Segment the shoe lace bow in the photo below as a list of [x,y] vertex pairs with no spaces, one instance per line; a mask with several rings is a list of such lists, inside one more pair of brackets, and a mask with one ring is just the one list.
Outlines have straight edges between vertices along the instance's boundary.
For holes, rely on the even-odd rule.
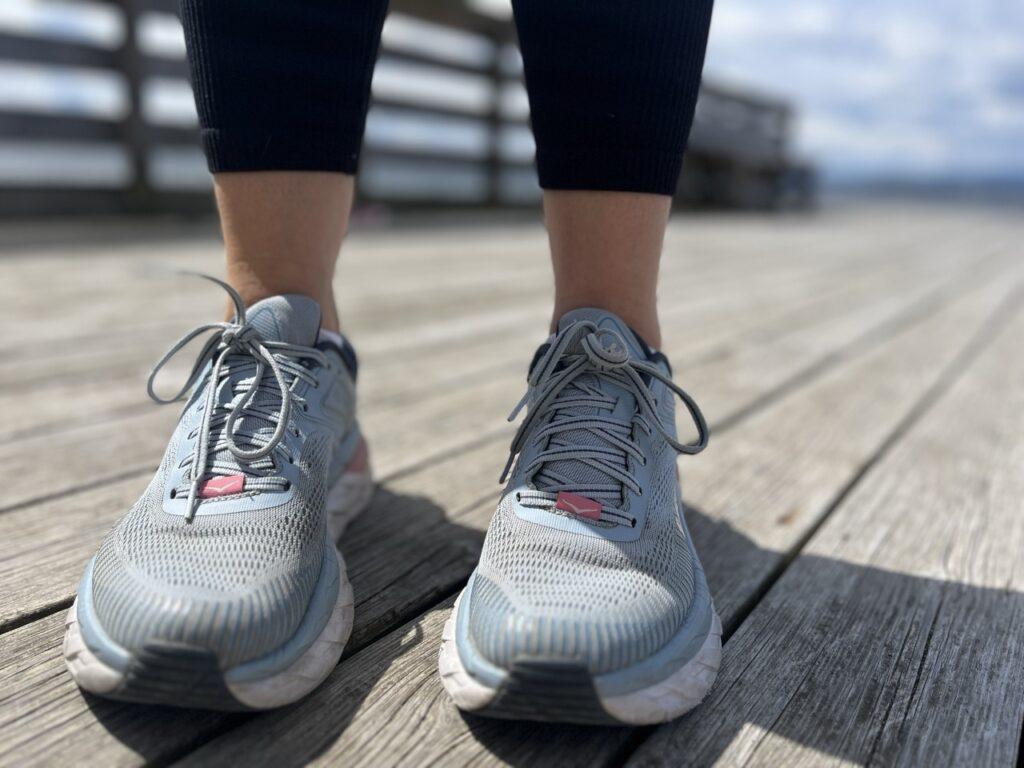
[[[276,451],[289,463],[295,462],[283,438],[288,428],[293,402],[305,411],[306,401],[293,391],[293,384],[301,379],[317,387],[317,379],[303,361],[312,360],[321,365],[328,365],[327,357],[317,349],[280,341],[265,340],[247,320],[245,305],[238,293],[225,282],[207,275],[196,274],[224,288],[232,300],[234,313],[231,321],[202,324],[182,336],[155,365],[147,380],[147,395],[159,405],[181,401],[201,379],[207,382],[200,423],[188,436],[196,440],[192,455],[183,459],[179,466],[188,467],[187,486],[172,490],[172,496],[187,489],[186,522],[192,522],[197,511],[202,482],[209,476],[224,476],[243,471],[246,491],[288,490],[290,482],[280,474],[272,454]],[[183,348],[205,332],[209,334],[186,380],[176,394],[168,398],[160,397],[153,388],[159,371]],[[218,392],[221,382],[233,378],[232,398],[218,406]],[[244,426],[238,421],[247,417],[252,420],[252,425]],[[213,465],[208,467],[211,451],[216,456]],[[270,435],[260,426],[273,425]],[[226,450],[230,456],[219,458]],[[209,364],[209,374],[203,375]]]

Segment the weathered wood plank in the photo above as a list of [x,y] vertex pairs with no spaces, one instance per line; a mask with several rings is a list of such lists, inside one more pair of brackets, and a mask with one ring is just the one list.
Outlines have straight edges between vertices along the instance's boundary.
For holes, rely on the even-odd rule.
[[[221,258],[218,244],[194,239],[150,242],[141,254],[138,242],[128,238],[125,242],[79,247],[69,257],[67,245],[47,247],[0,262],[6,280],[0,281],[0,293],[13,319],[4,327],[0,349],[9,352],[60,344],[68,338],[67,314],[76,316],[76,335],[104,342],[104,335],[122,329],[127,318],[145,322],[158,317],[174,330],[201,314],[192,303],[203,296],[193,282],[183,281],[170,288],[166,277],[144,280],[143,266],[165,264],[209,271]],[[491,291],[515,292],[537,280],[546,285],[548,271],[543,232],[537,227],[478,230],[434,229],[428,239],[415,232],[352,238],[345,250],[338,293],[352,320],[370,327],[400,323],[421,304],[435,311],[448,305],[457,315],[459,302],[438,300],[453,290],[469,301],[478,293],[482,306]],[[666,276],[677,261],[688,276],[724,264],[744,262],[761,272],[777,263],[803,263],[805,271],[820,256],[823,264],[851,254],[862,267],[872,260],[881,263],[925,240],[940,244],[973,233],[980,242],[988,231],[1006,224],[968,216],[916,216],[903,214],[898,226],[885,227],[883,214],[878,227],[858,233],[859,247],[853,253],[835,232],[836,215],[797,219],[788,224],[771,219],[688,219],[672,225],[666,243]],[[134,273],[139,290],[126,290],[127,276]],[[761,254],[772,254],[771,264],[762,263]]]
[[[65,315],[51,311],[56,305],[77,318],[76,335],[98,337],[123,328],[125,317],[146,322],[157,318],[175,328],[197,316],[193,302],[221,296],[211,287],[208,294],[192,279],[176,279],[154,272],[164,265],[209,271],[220,267],[220,244],[209,239],[147,243],[143,251],[137,242],[87,248],[68,256],[66,248],[51,248],[0,262],[6,279],[0,285],[0,295],[9,300],[13,320],[4,330],[4,352],[19,348],[18,341],[36,344],[59,343],[68,337],[68,328],[60,322]],[[356,238],[346,245],[338,292],[354,323],[372,327],[407,325],[407,314],[426,309],[435,313],[456,315],[463,311],[463,303],[484,308],[495,293],[525,296],[533,284],[546,284],[550,271],[546,262],[543,232],[539,227],[489,230],[431,230],[431,238],[406,234]]]
[[[465,579],[474,562],[482,531],[490,515],[490,501],[473,501],[472,489],[484,489],[484,495],[493,494],[492,475],[501,458],[502,444],[480,447],[478,455],[454,458],[452,471],[441,466],[421,475],[401,479],[384,489],[395,497],[378,499],[369,515],[358,521],[343,544],[360,599],[353,648],[365,642],[435,596],[452,590]],[[68,724],[44,738],[37,733],[32,740],[32,754],[18,753],[19,760],[44,759],[71,743],[87,745],[96,762],[113,763],[137,761],[140,754],[151,757],[171,755],[194,743],[192,739],[224,727],[224,721],[208,716],[197,726],[193,713],[160,712],[161,728],[151,728],[152,712],[91,700],[77,699],[70,679],[63,675],[58,657],[59,617],[51,616],[5,635],[18,644],[41,623],[48,625],[50,683],[17,696],[0,719],[0,730],[12,729],[11,741],[18,742],[22,729],[36,726],[31,714],[44,703],[65,698],[59,722]],[[450,485],[457,462],[460,476],[468,479],[464,487]],[[67,539],[81,540],[75,522],[69,520]],[[410,566],[396,579],[394,562],[409,562]],[[81,516],[88,517],[96,505],[83,502]],[[61,574],[64,588],[77,574]],[[762,349],[765,361],[774,357],[770,346]],[[119,724],[113,735],[106,726],[113,720]],[[26,537],[35,540],[41,533],[26,530]],[[55,564],[47,562],[44,572],[55,573]],[[82,546],[85,557],[95,541]],[[447,517],[441,517],[439,504],[447,508]],[[81,564],[68,562],[74,570]],[[59,694],[52,686],[63,686]],[[723,360],[708,364],[722,366]],[[408,495],[421,497],[406,501]]]
[[[489,344],[475,356],[464,354],[455,343],[440,353],[421,350],[410,360],[396,354],[388,355],[388,364],[365,364],[362,391],[392,402],[383,407],[364,409],[364,424],[375,441],[394,439],[400,442],[393,448],[386,443],[377,469],[386,473],[400,469],[405,456],[421,456],[420,450],[411,455],[405,448],[429,443],[436,453],[456,446],[473,424],[499,423],[500,411],[516,399],[523,380],[521,372],[535,341],[543,335],[542,313],[533,312],[532,322],[519,322],[504,334],[502,345],[484,337]],[[25,503],[30,499],[71,491],[80,484],[98,482],[144,471],[157,463],[176,414],[175,408],[145,408],[137,399],[119,407],[111,419],[98,421],[86,412],[70,425],[41,430],[35,434],[21,430],[16,441],[0,442],[0,460],[13,469],[1,509]],[[766,296],[746,291],[726,302],[727,310],[704,307],[703,302],[674,304],[665,311],[665,323],[687,327],[704,313],[710,316],[703,333],[683,335],[669,350],[677,365],[687,365],[690,354],[714,352],[728,354],[746,338],[752,343],[764,343],[770,336],[824,321],[852,306],[886,301],[885,291],[902,288],[910,299],[935,285],[937,277],[910,272],[901,275],[884,270],[875,279],[859,282],[845,292],[826,291],[821,299],[797,301],[785,293]],[[480,413],[464,407],[468,399],[458,389],[471,391],[470,403],[491,403],[494,412]],[[407,373],[399,368],[396,360],[427,372],[409,384]],[[46,468],[57,463],[66,468],[57,479]],[[78,399],[60,398],[63,409],[78,407]],[[395,433],[388,428],[400,415],[404,430]],[[418,403],[412,420],[407,419],[408,402]],[[55,399],[42,395],[37,410]],[[14,406],[19,393],[13,393],[10,405]],[[762,308],[774,301],[775,309]]]
[[[56,654],[60,636],[59,617],[51,616],[22,627],[0,638],[0,680],[6,681],[5,689],[14,690],[20,681],[26,681],[9,700],[0,699],[0,731],[4,731],[3,743],[17,744],[17,751],[0,757],[0,762],[45,762],[67,754],[61,748],[74,746],[76,754],[88,755],[100,764],[138,763],[141,755],[162,761],[181,753],[225,725],[223,721],[192,713],[144,712],[136,708],[124,708],[92,700],[87,708],[64,674]],[[369,517],[358,523],[346,545],[356,547],[349,556],[354,578],[363,580],[364,589],[378,590],[359,607],[359,614],[366,617],[361,644],[424,604],[417,602],[417,590],[424,588],[424,599],[431,600],[453,588],[468,570],[475,556],[474,541],[489,516],[489,501],[474,500],[467,494],[464,509],[453,509],[446,499],[439,502],[447,510],[447,520],[440,526],[433,524],[413,528],[417,535],[405,537],[406,544],[395,543],[395,550],[406,556],[422,540],[425,550],[444,540],[444,526],[454,522],[466,532],[452,537],[460,543],[453,548],[438,548],[436,557],[453,557],[449,575],[463,572],[447,583],[426,580],[429,560],[421,560],[391,586],[387,582],[393,569],[372,545],[383,547],[394,524],[429,518],[432,513],[415,500],[385,500],[379,522],[382,527],[363,527]],[[509,724],[499,723],[473,729],[472,735],[463,732],[460,743],[467,751],[457,753],[469,759],[480,760],[488,756],[480,753],[477,738],[505,760],[521,763],[533,754],[529,742],[501,736]],[[559,739],[565,744],[574,744],[574,757],[607,755],[622,741],[610,736],[607,744],[586,733],[575,743],[573,734],[559,730],[550,734],[548,739]],[[501,459],[502,445],[498,443],[479,447],[480,455],[468,457],[460,472],[480,470],[478,481],[492,489],[491,476]],[[745,380],[754,378],[758,369],[755,351],[749,343],[734,350],[723,350],[724,357],[704,361],[718,365],[719,374],[732,370],[726,360],[736,355],[742,362],[742,374],[735,375],[741,389]],[[783,337],[789,346],[782,358],[787,360],[806,344],[814,351],[798,360],[809,365],[825,348],[824,335],[816,337],[805,327]],[[866,309],[862,308],[822,323],[832,334],[837,326],[847,336],[860,328]],[[769,380],[774,376],[775,385],[791,376],[796,368],[770,364],[779,350],[770,343],[765,345],[761,362],[766,365]],[[38,730],[40,712],[45,714],[56,727],[42,729],[52,737],[39,739]],[[418,661],[416,668],[423,672],[424,687],[433,679],[433,657],[425,669]],[[707,522],[697,534],[707,557],[703,541],[712,537],[709,532],[717,524]],[[407,698],[408,689],[397,685],[390,699],[399,703]],[[340,717],[325,721],[328,728],[342,728],[347,720]],[[401,590],[391,598],[381,596],[376,607],[371,602],[390,588]],[[380,645],[381,657],[395,662],[396,651],[389,653]],[[424,504],[435,505],[433,491],[427,490]],[[359,553],[365,550],[367,559],[365,567],[358,565]],[[425,636],[430,638],[428,621],[424,619],[420,624]],[[864,354],[865,346],[859,343],[850,353]],[[720,379],[708,372],[706,380],[711,386]],[[424,712],[434,713],[434,701],[429,699]],[[345,733],[356,737],[358,729],[354,724]],[[424,650],[427,658],[436,653],[436,646]],[[370,629],[374,617],[382,617],[376,629]],[[901,402],[906,393],[901,384],[897,397]],[[718,246],[726,248],[730,240],[723,237]],[[83,551],[93,549],[93,541],[83,545]],[[45,683],[31,670],[36,670],[49,682]],[[81,515],[88,514],[89,508],[83,505]],[[377,680],[379,675],[357,680]],[[717,549],[726,553],[729,548],[723,545]],[[362,700],[362,695],[353,694],[353,700]],[[402,717],[409,710],[398,707]],[[15,664],[14,650],[21,654]],[[46,514],[46,510],[36,509],[36,514]],[[499,725],[490,736],[491,725]],[[68,550],[65,554],[83,557]],[[544,742],[544,733],[535,737]],[[371,740],[378,737],[374,735],[362,737]],[[757,391],[770,391],[770,385]],[[415,495],[419,489],[414,489],[407,495]],[[787,402],[782,399],[773,409]],[[754,451],[753,460],[758,461],[758,454]],[[841,355],[834,363],[844,362]],[[379,648],[375,643],[367,651]],[[332,688],[332,696],[341,690]],[[374,745],[367,741],[367,751]]]
[[[198,307],[196,285],[188,285],[189,290],[167,291],[167,281],[145,280],[137,273],[134,280],[125,282],[126,261],[120,256],[113,271],[95,273],[94,258],[57,259],[44,274],[36,261],[27,262],[37,266],[35,278],[51,280],[55,273],[75,288],[71,298],[91,297],[87,310],[100,309],[107,318],[119,314],[120,325],[99,336],[82,335],[83,307],[74,307],[76,334],[68,337],[66,322],[61,323],[62,335],[45,344],[17,345],[11,354],[0,360],[0,377],[6,397],[0,395],[0,412],[10,410],[6,431],[0,435],[0,441],[29,435],[37,426],[47,433],[80,423],[95,424],[105,420],[102,416],[138,413],[142,406],[140,382],[151,364],[154,349],[161,349],[182,329],[180,323],[154,326],[134,315],[124,303],[137,293],[148,302],[149,317],[158,314],[151,305],[173,295],[176,301],[170,307],[182,314],[181,322],[209,312],[209,307]],[[840,259],[825,246],[833,248],[843,240],[832,235],[823,243],[785,231],[785,237],[800,244],[800,248],[787,247],[771,261],[771,270],[759,265],[752,275],[736,257],[737,248],[712,247],[709,253],[693,254],[705,247],[707,237],[689,238],[689,230],[702,228],[686,221],[685,226],[671,231],[666,252],[666,285],[681,284],[686,290],[684,306],[694,309],[706,344],[714,344],[716,319],[735,311],[722,284],[723,279],[727,286],[763,281],[765,277],[784,280],[791,290],[782,292],[777,285],[763,286],[765,290],[748,290],[749,307],[763,306],[768,324],[783,306],[813,300],[826,307],[831,291],[841,300],[848,294],[835,288],[854,287],[865,274],[877,280],[894,261],[903,266],[916,260],[908,258],[907,247],[927,254],[932,273],[943,270],[941,246],[936,254],[918,235],[917,228],[904,226],[880,242],[869,241],[862,244],[870,252],[885,255],[896,249],[900,259],[877,259],[874,265],[859,251],[856,259]],[[338,287],[346,305],[356,305],[355,319],[366,318],[372,321],[363,335],[356,335],[370,375],[385,363],[425,354],[445,354],[456,348],[452,343],[428,344],[414,332],[386,332],[377,344],[373,334],[379,330],[372,310],[383,311],[384,328],[407,315],[415,306],[399,311],[400,307],[382,299],[390,294],[375,292],[372,282],[346,279]],[[471,287],[493,290],[503,264],[513,260],[520,272],[515,283],[534,293],[544,293],[547,277],[546,265],[538,279],[536,267],[538,254],[536,232],[516,230],[512,248],[525,238],[536,251],[503,259],[492,265],[499,272],[470,274]],[[777,269],[775,263],[788,257],[805,272],[812,272],[808,258],[830,265],[813,283],[800,273]],[[511,327],[522,327],[540,315],[539,305],[516,316],[513,323],[493,327],[505,337]],[[43,301],[56,301],[31,280],[18,287],[17,296]],[[395,260],[395,245],[383,249],[376,241],[355,244],[350,250],[358,258],[364,251],[379,252]],[[436,304],[461,306],[465,301],[445,301],[453,297],[434,290],[420,293]],[[494,348],[489,337],[477,334],[473,351],[463,359],[476,359],[480,349]],[[369,381],[363,389],[373,395],[396,377],[382,376],[380,381]],[[96,281],[110,296],[95,298],[96,289],[82,293],[80,285]],[[959,241],[942,243],[948,255],[968,251]],[[443,324],[428,331],[430,336],[441,341],[452,329]],[[466,317],[463,326],[476,333],[481,315]],[[666,291],[662,302],[670,314],[674,304],[672,291]],[[10,278],[11,262],[0,262],[0,271]],[[399,301],[408,303],[412,300],[407,291],[399,291]],[[410,247],[399,239],[398,258]],[[456,370],[448,380],[461,382],[465,378]],[[189,250],[203,247],[194,243],[185,245],[185,259]],[[959,231],[958,237],[975,236],[976,231]],[[708,264],[718,267],[722,262],[727,267],[709,271]],[[161,252],[168,256],[178,252],[166,248]],[[477,290],[489,300],[493,298],[486,290]],[[673,279],[673,269],[682,269],[682,274]],[[124,318],[130,316],[133,322],[125,328]],[[523,283],[530,276],[540,284]],[[803,258],[791,258],[804,249]],[[533,267],[523,270],[524,261]],[[390,275],[385,285],[395,282]],[[899,287],[890,283],[889,291]],[[79,274],[88,267],[88,275]],[[217,255],[210,249],[209,258]],[[74,390],[76,397],[66,396]]]
[[[141,465],[140,448],[130,442],[143,432],[138,428],[123,430],[106,425],[102,428],[83,428],[70,433],[92,439],[108,433],[107,443],[125,442],[136,463],[120,469],[129,475],[112,484],[0,514],[0,559],[4,580],[14,584],[0,612],[0,624],[13,622],[69,600],[77,572],[105,530],[130,505],[147,479],[152,467]],[[686,356],[677,357],[684,383],[699,395],[706,392],[705,409],[714,426],[734,419],[759,399],[795,380],[852,345],[888,328],[893,323],[919,320],[919,306],[935,308],[918,296],[929,286],[917,286],[914,292],[885,299],[826,322],[777,330],[777,338],[759,336],[757,341],[725,355],[717,355],[688,366]],[[506,376],[483,382],[472,389],[473,400],[445,398],[421,399],[414,410],[401,404],[369,414],[365,422],[372,437],[387,437],[374,444],[375,462],[385,478],[397,463],[399,472],[442,454],[424,454],[418,445],[429,435],[435,450],[453,435],[471,447],[482,440],[480,451],[472,450],[460,460],[466,467],[483,460],[492,475],[501,462],[500,440],[510,431],[499,411],[519,394],[519,377]],[[154,449],[152,465],[165,435],[154,432],[143,439],[160,445]],[[488,479],[475,490],[476,498],[493,489]],[[402,426],[389,432],[385,419]],[[73,455],[88,457],[88,451],[78,448]],[[71,459],[65,463],[74,470],[78,465]],[[480,424],[493,425],[482,430]]]
[[[51,375],[55,360],[37,360],[37,374],[20,372],[18,385],[7,384],[0,393],[0,413],[6,414],[0,430],[0,444],[42,432],[53,435],[84,424],[98,424],[148,409],[142,386],[156,351],[165,348],[171,340],[163,334],[148,335],[144,351],[120,334],[109,343],[118,350],[116,356],[104,355],[99,361],[87,353],[79,353],[88,367],[71,374],[61,359],[61,375]],[[723,353],[744,343],[745,337],[768,336],[780,327],[797,328],[893,294],[916,289],[935,278],[901,262],[900,269],[879,268],[845,281],[822,279],[821,285],[788,280],[789,291],[766,287],[761,295],[748,291],[736,298],[720,295],[716,304],[676,302],[665,310],[665,326],[690,327],[699,318],[702,332],[683,335],[675,354]],[[397,353],[373,338],[359,348],[362,365],[360,403],[363,410],[378,404],[419,402],[429,391],[471,386],[486,376],[512,375],[518,378],[533,346],[543,333],[543,310],[530,306],[531,315],[492,330],[474,327],[476,334],[457,343],[422,341],[408,351]],[[180,378],[186,371],[184,356],[179,364],[172,363],[165,376],[171,381]],[[412,380],[406,375],[411,368],[418,373]],[[495,344],[495,333],[502,341]]]
[[[217,730],[245,718],[220,715],[212,724],[208,713],[198,710],[172,710],[156,707],[127,708],[93,697],[86,699],[73,685],[59,653],[63,634],[63,616],[63,611],[0,636],[0,734],[0,766],[88,764],[115,766],[139,765],[158,755],[153,745],[172,743],[183,746],[197,745]],[[119,749],[104,751],[102,758],[96,751],[106,740],[115,743]]]
[[[196,318],[208,317],[212,306],[218,314],[222,299],[218,289],[188,278],[144,274],[144,269],[164,264],[177,268],[219,271],[220,256],[209,245],[201,258],[187,248],[182,246],[140,255],[135,260],[40,258],[50,268],[47,273],[14,279],[10,262],[2,262],[3,273],[21,290],[12,299],[12,322],[3,330],[4,352],[45,352],[54,344],[60,353],[108,351],[109,340],[140,322],[143,328],[167,329],[168,335],[194,324]],[[351,286],[342,293],[355,330],[408,326],[407,314],[426,308],[435,318],[488,309],[488,300],[501,293],[513,296],[534,284],[543,285],[548,270],[540,250],[525,252],[510,244],[510,260],[501,265],[492,258],[451,265],[439,258],[420,265],[402,265],[387,271],[379,266],[347,269],[342,287]],[[452,278],[438,283],[431,292],[422,290],[430,278],[425,269],[452,271]],[[0,365],[3,382],[16,375]],[[75,330],[69,333],[67,317],[75,317]],[[62,312],[52,312],[54,305],[62,308]],[[517,275],[524,283],[512,281]],[[355,285],[363,288],[355,294]]]
[[[713,461],[696,461],[684,471],[684,491],[692,508],[688,517],[705,562],[718,608],[728,626],[742,616],[742,606],[755,595],[887,439],[889,434],[957,357],[1012,287],[1001,284],[986,286],[859,357],[854,358],[718,437]],[[536,765],[589,765],[615,757],[631,738],[627,729],[573,729],[540,727],[534,724],[493,722],[457,715],[432,672],[439,641],[438,619],[420,624],[432,631],[413,650],[422,668],[410,669],[374,655],[374,646],[344,662],[319,692],[286,712],[264,714],[206,745],[191,757],[198,764],[231,756],[263,764],[344,761],[346,765],[415,764],[484,764],[511,761]],[[303,725],[336,705],[342,707],[337,719],[316,730]],[[349,708],[337,702],[357,689],[359,708]],[[409,626],[381,642],[392,648]],[[756,556],[751,556],[750,540],[757,542]],[[817,425],[809,431],[806,419]]]
[[235,755],[255,766],[332,765],[373,768],[401,765],[442,765],[446,766],[523,765],[595,766],[605,762],[628,742],[630,730],[490,720],[462,715],[448,702],[435,672],[441,631],[454,600],[448,600],[343,662],[325,685],[313,693],[304,706],[314,706],[317,716],[311,718],[309,709],[286,711],[269,720],[260,716],[182,759],[180,766],[216,765],[244,736],[246,743]]
[[[16,444],[8,446],[12,461],[23,463],[24,471],[16,471],[13,476],[34,492],[40,486],[32,469],[58,462],[77,469],[64,475],[71,485],[66,488],[47,486],[47,493],[63,493],[85,478],[91,483],[142,471],[150,463],[155,463],[172,417],[169,413],[158,414],[148,409],[137,399],[138,391],[130,398],[113,382],[101,379],[91,382],[74,379],[48,393],[45,386],[35,386],[32,395],[40,400],[24,402],[25,392],[15,392],[8,396],[9,404],[0,399],[0,405],[17,406],[17,414],[33,414],[23,417],[28,423],[17,426],[18,415],[11,419]],[[423,339],[412,338],[414,355],[431,353],[444,359],[430,359],[432,365],[418,366],[421,370],[441,372],[432,377],[429,373],[417,377],[417,384],[411,388],[404,386],[405,377],[383,362],[392,362],[404,356],[389,353],[388,347],[400,341],[386,331],[384,337],[371,337],[361,349],[368,347],[370,364],[364,368],[364,401],[371,405],[377,395],[383,400],[391,398],[395,407],[431,398],[431,393],[420,390],[419,383],[444,385],[450,382],[457,386],[472,386],[478,380],[490,377],[513,384],[513,379],[498,374],[519,366],[518,360],[510,360],[504,349],[500,360],[495,359],[497,346],[484,336],[482,347],[490,354],[461,355],[456,344],[445,345],[440,355],[434,350],[424,350]],[[745,313],[738,313],[729,301],[710,292],[725,307],[705,306],[702,300],[669,307],[666,313],[666,324],[677,321],[683,324],[690,317],[702,319],[701,342],[711,349],[725,339],[721,332],[741,320],[736,315],[743,314],[742,323],[762,322],[770,334],[773,321],[783,320],[796,326],[819,306],[825,311],[835,311],[853,296],[849,291],[836,293],[833,298],[827,290],[819,290],[812,304],[789,311],[780,312],[779,308],[793,302],[791,295],[773,288],[760,294],[755,291],[740,292],[738,298],[748,298]],[[109,425],[90,407],[89,392],[101,403],[109,395],[118,403],[112,415],[129,419],[122,424],[117,417]],[[534,340],[515,333],[504,335],[504,346],[521,346],[524,360]],[[30,429],[36,414],[45,413],[49,407],[59,411],[37,431]],[[5,506],[23,503],[27,500],[16,488],[8,488]],[[451,323],[428,328],[428,334],[440,339],[452,332]],[[454,354],[457,361],[472,360],[475,367],[471,373],[451,364],[448,356]],[[140,379],[149,362],[132,361],[132,379]],[[796,281],[791,291],[813,292],[817,286]],[[72,455],[69,461],[52,453],[55,444]],[[858,297],[871,289],[869,284],[855,286]],[[133,458],[127,466],[117,462],[123,455]],[[736,284],[736,274],[727,272],[728,282]],[[900,284],[893,278],[887,284],[891,290]],[[875,279],[885,279],[885,273],[879,269]],[[67,422],[68,408],[76,417]],[[380,353],[377,365],[373,364],[375,351]],[[387,420],[388,413],[379,411],[381,419]],[[721,329],[716,333],[716,318],[725,318],[717,323]],[[56,377],[42,379],[50,385]],[[37,444],[38,450],[33,453],[32,442]],[[764,308],[764,317],[759,317],[759,309]],[[100,368],[105,377],[111,371]],[[426,419],[428,424],[435,417],[431,414]],[[69,387],[77,396],[69,397]],[[679,311],[685,309],[685,318]]]
[[[140,381],[152,364],[155,350],[163,349],[198,317],[216,314],[223,296],[210,287],[190,285],[187,292],[175,282],[133,280],[123,269],[110,275],[108,280],[118,284],[120,296],[112,296],[108,303],[95,300],[86,307],[74,307],[76,333],[68,334],[67,322],[62,324],[62,335],[46,343],[19,345],[0,358],[0,384],[10,398],[19,397],[19,411],[46,413],[51,404],[67,402],[67,398],[47,397],[49,387],[73,384],[96,387],[125,378]],[[534,328],[541,330],[547,302],[549,268],[544,264],[542,274],[533,274],[522,265],[541,263],[540,252],[527,256],[513,253],[511,261],[521,265],[516,281],[502,280],[507,264],[492,263],[493,269],[473,275],[478,283],[468,295],[454,294],[439,287],[422,291],[428,275],[421,275],[418,287],[430,303],[423,312],[404,295],[399,303],[382,301],[372,282],[347,279],[337,287],[352,321],[345,326],[352,334],[371,372],[387,361],[448,353],[470,340],[477,347]],[[736,269],[717,264],[714,276],[705,265],[687,264],[685,288],[699,287],[701,301],[716,309],[719,317],[727,317],[734,302],[756,296],[762,286],[741,284],[737,291]],[[174,303],[172,316],[187,308],[188,317],[174,324],[158,326],[140,319],[127,304],[135,293],[157,305],[171,285],[188,300]],[[761,299],[766,306],[782,305],[803,295],[820,293],[824,282],[808,285],[789,269],[778,276],[791,286],[775,295],[776,300]],[[121,325],[99,336],[82,333],[90,311],[110,305],[120,307]],[[376,323],[373,314],[384,303],[388,322]],[[30,297],[41,293],[30,284],[22,288]],[[502,286],[515,286],[529,298],[512,293]],[[761,270],[761,282],[775,273],[775,269]],[[51,265],[51,271],[64,274],[60,262]],[[145,317],[160,316],[152,305]],[[365,285],[367,297],[352,288]],[[418,323],[410,325],[408,317],[416,315]],[[674,294],[670,289],[666,294],[671,304]],[[64,277],[77,285],[74,274]],[[666,285],[674,286],[670,273]]]
[[[437,281],[433,274],[423,274],[423,265],[399,264],[394,269],[397,275],[371,273],[348,268],[336,287],[345,313],[346,328],[358,342],[362,355],[385,355],[417,350],[429,344],[449,346],[466,338],[518,329],[544,313],[550,288],[549,271],[540,249],[518,253],[513,242],[503,257],[479,255],[471,267]],[[107,298],[79,291],[64,312],[75,316],[74,334],[63,321],[60,335],[44,341],[27,338],[4,350],[10,354],[0,359],[0,383],[6,388],[44,385],[55,379],[115,376],[126,365],[132,373],[149,365],[154,349],[164,348],[197,318],[219,312],[220,292],[194,280],[144,279],[139,268],[130,269],[121,261],[117,270],[99,270],[102,282],[118,286]],[[754,279],[736,281],[743,268],[736,257],[710,263],[681,259],[691,303],[728,309],[727,295],[742,292],[755,295],[767,279],[790,284],[790,296],[798,297],[804,280],[817,277],[819,284],[807,285],[804,294],[814,294],[830,279],[842,280],[842,259],[824,259],[824,270],[804,254],[758,270]],[[50,263],[50,272],[77,287],[98,280],[96,274],[79,274],[85,262],[77,261],[74,269],[59,258]],[[50,318],[45,307],[20,308],[30,331],[37,331],[33,323]],[[19,295],[38,302],[43,291],[32,281],[26,281]],[[670,253],[666,259],[667,297],[671,302],[673,261]],[[187,250],[172,261],[176,266],[191,267]],[[0,269],[13,283],[10,266],[0,261]],[[97,314],[102,321],[101,330],[89,330]],[[4,330],[12,339],[18,336],[16,326]],[[394,285],[409,280],[410,273],[415,281],[407,285]],[[179,299],[166,306],[170,295]],[[427,262],[435,270],[445,266]]]
[[1024,368],[1024,317],[1021,313],[988,350],[858,484],[726,645],[722,680],[700,711],[658,731],[633,757],[634,765],[814,765],[840,760],[855,764],[1011,766],[1017,764],[1024,709],[1024,576],[1019,566],[1024,544]]

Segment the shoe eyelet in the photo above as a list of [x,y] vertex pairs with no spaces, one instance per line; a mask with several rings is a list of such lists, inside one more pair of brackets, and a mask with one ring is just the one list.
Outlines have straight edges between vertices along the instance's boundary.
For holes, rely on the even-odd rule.
[[631,528],[635,528],[637,524],[637,520],[636,518],[632,518],[631,521]]
[[176,489],[171,489],[170,493],[169,495],[170,499],[175,499],[177,495],[177,493]]
[[283,489],[286,492],[291,490],[292,485],[290,481],[285,481]]
[[518,492],[515,494],[515,498],[517,502],[521,502],[521,493]]

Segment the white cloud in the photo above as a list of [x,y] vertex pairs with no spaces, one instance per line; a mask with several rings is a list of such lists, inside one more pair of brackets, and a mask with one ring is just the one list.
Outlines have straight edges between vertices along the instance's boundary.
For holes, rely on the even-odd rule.
[[798,147],[831,173],[919,174],[1024,172],[1024,71],[1024,43],[1016,30],[1024,29],[1024,4],[1007,0],[902,0],[899,4],[881,0],[717,0],[705,73],[790,99],[798,107]]

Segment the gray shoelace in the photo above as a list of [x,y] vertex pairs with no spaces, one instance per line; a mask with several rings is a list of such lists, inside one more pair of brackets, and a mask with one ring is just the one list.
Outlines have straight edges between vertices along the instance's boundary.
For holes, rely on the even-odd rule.
[[[708,436],[706,422],[694,400],[653,364],[630,358],[624,339],[614,330],[602,329],[590,321],[576,322],[559,332],[533,369],[528,380],[529,389],[508,417],[512,422],[527,403],[532,403],[510,446],[510,454],[499,482],[504,482],[517,456],[529,440],[542,442],[544,446],[525,469],[529,487],[518,496],[522,505],[552,510],[559,492],[580,495],[602,504],[600,523],[607,525],[636,525],[636,519],[619,507],[623,488],[638,494],[643,492],[634,474],[628,470],[628,456],[643,467],[647,460],[633,436],[637,428],[650,435],[653,428],[677,453],[696,454],[706,447]],[[698,437],[694,443],[682,444],[669,434],[657,414],[657,405],[643,376],[660,380],[683,402],[697,427]],[[601,378],[618,386],[634,396],[637,408],[626,421],[603,413],[613,411],[618,400],[598,387]],[[579,461],[609,480],[605,483],[576,481],[551,467],[554,462]],[[584,444],[559,438],[584,429],[595,438]]]
[[[194,453],[178,465],[189,468],[188,485],[172,490],[172,497],[187,490],[186,521],[191,522],[196,514],[201,483],[209,477],[228,475],[240,471],[246,475],[246,492],[288,490],[288,480],[280,476],[272,454],[275,450],[288,462],[294,461],[283,439],[288,426],[293,401],[303,409],[307,407],[303,399],[291,390],[299,379],[317,386],[317,379],[301,361],[312,360],[324,366],[328,364],[327,356],[313,348],[277,341],[262,340],[256,329],[246,323],[245,303],[231,286],[213,277],[198,274],[223,288],[230,296],[235,309],[232,321],[200,325],[179,339],[156,364],[147,380],[147,393],[158,405],[181,401],[201,378],[206,379],[206,397],[200,408],[202,415],[201,424],[188,435],[196,438]],[[162,398],[154,392],[155,378],[166,363],[195,338],[209,331],[210,335],[201,350],[185,383],[172,398]],[[217,394],[222,382],[232,378],[234,382],[231,401],[218,407]],[[248,416],[256,422],[274,426],[268,436],[263,429],[242,427],[237,420]],[[216,456],[226,450],[235,461],[216,460],[208,467],[211,452]],[[268,395],[263,390],[268,384],[277,388]],[[202,376],[209,364],[209,374]]]

